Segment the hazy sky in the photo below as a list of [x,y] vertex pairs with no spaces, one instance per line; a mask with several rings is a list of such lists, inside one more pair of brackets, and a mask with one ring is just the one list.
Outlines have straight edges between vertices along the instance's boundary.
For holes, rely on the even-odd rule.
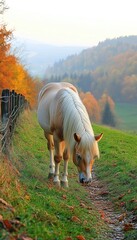
[[15,30],[14,35],[33,39],[42,41],[49,44],[66,45],[90,46],[97,45],[99,41],[103,41],[107,38],[113,38],[121,36],[137,35],[137,0],[68,0],[40,0],[36,1],[32,0],[6,0],[7,5],[9,6],[9,10],[4,14],[4,20],[9,28]]

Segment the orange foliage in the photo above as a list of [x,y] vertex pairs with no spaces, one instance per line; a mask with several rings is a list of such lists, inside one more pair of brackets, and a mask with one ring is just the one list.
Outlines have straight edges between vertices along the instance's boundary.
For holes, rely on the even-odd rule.
[[137,75],[133,74],[135,75],[126,76],[124,79],[123,83],[122,94],[125,98],[126,99],[129,101],[131,101],[131,102],[135,100],[133,99],[137,99]]
[[80,95],[81,98],[83,103],[85,106],[89,115],[91,121],[95,122],[99,122],[100,120],[100,108],[98,102],[95,98],[90,92],[86,92],[86,93],[81,92]]
[[29,102],[32,107],[34,107],[37,101],[37,96],[39,88],[38,85],[39,83],[31,77],[27,71],[14,55],[11,54],[10,51],[11,46],[10,41],[12,38],[12,33],[11,31],[7,31],[5,26],[1,26],[0,31],[0,92],[5,88],[7,88],[11,90],[15,90],[16,92],[21,94],[25,96],[25,97]]
[[101,96],[101,97],[99,101],[100,109],[101,107],[101,112],[105,111],[104,110],[104,106],[105,108],[106,103],[109,103],[110,108],[112,112],[114,112],[115,104],[112,98],[105,93]]

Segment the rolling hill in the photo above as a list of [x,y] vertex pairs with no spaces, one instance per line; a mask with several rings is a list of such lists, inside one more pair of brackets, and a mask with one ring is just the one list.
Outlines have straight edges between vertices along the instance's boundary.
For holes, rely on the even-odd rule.
[[95,47],[89,48],[84,50],[79,54],[70,56],[65,59],[55,63],[53,67],[49,67],[46,72],[46,77],[51,81],[61,81],[65,79],[69,80],[80,88],[84,91],[91,91],[96,98],[100,98],[105,91],[112,97],[115,102],[131,102],[137,103],[137,40],[137,36],[129,36],[127,37],[122,37],[114,39],[108,39],[103,42],[101,42]]

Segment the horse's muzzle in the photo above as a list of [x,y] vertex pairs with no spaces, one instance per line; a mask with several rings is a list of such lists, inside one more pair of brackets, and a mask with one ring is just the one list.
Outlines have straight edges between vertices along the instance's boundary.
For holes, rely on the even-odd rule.
[[82,183],[88,183],[92,181],[92,178],[87,179],[83,173],[79,173],[79,182]]

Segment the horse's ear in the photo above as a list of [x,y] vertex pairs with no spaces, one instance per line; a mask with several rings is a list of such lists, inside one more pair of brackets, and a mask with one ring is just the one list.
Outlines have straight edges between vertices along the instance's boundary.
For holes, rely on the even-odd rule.
[[80,135],[79,135],[75,133],[74,134],[74,138],[77,143],[80,143],[81,139]]
[[100,141],[103,135],[103,133],[100,134],[95,136],[95,139],[98,143]]

